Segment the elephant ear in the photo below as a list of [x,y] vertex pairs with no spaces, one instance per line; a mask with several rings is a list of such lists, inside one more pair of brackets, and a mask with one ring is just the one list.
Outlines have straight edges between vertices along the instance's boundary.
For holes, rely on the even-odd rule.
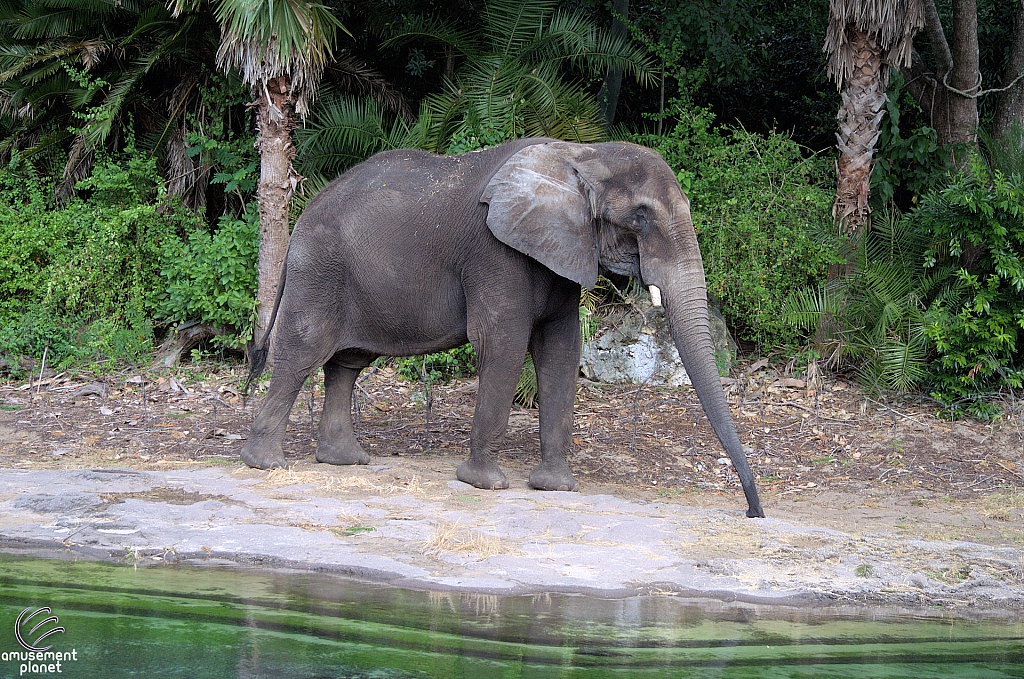
[[593,186],[573,162],[577,147],[567,143],[553,142],[528,146],[511,156],[496,172],[484,190],[481,201],[488,204],[487,224],[494,236],[507,245],[531,257],[558,274],[591,289],[597,284],[599,253],[594,220],[596,210]]

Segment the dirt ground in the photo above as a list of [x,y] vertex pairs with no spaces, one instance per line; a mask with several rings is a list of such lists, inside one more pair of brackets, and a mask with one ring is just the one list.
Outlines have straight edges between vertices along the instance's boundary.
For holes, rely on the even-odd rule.
[[[926,540],[967,542],[1021,548],[1024,544],[1024,423],[1020,406],[1007,408],[1004,420],[991,424],[937,419],[935,405],[914,398],[888,404],[868,398],[856,385],[828,376],[809,383],[787,375],[781,365],[749,361],[736,366],[723,385],[760,489],[765,513],[860,535],[882,532]],[[238,392],[242,367],[219,364],[111,375],[61,374],[37,381],[0,383],[0,466],[35,469],[114,467],[162,469],[212,465],[242,467],[238,454],[266,383],[262,383],[246,406]],[[581,382],[577,396],[572,466],[584,492],[608,492],[624,497],[715,507],[745,508],[740,486],[691,389]],[[476,382],[463,379],[429,387],[400,380],[391,367],[365,370],[358,385],[356,403],[357,435],[377,465],[386,462],[399,484],[412,477],[424,483],[453,479],[455,466],[467,456]],[[511,477],[525,477],[539,459],[537,410],[515,408],[511,414],[505,448],[498,461]],[[312,460],[323,389],[321,379],[307,383],[294,409],[285,443],[286,456],[306,467]],[[970,577],[970,568],[952,567],[930,576],[951,585]],[[721,542],[700,541],[710,558],[729,548]],[[1023,562],[1012,576],[1024,580]]]

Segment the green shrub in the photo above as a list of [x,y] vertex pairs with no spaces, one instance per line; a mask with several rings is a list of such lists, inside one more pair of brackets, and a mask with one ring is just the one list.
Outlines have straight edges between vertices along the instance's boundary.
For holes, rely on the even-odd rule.
[[816,341],[828,347],[831,358],[855,368],[862,382],[878,391],[907,391],[924,385],[950,416],[971,415],[985,420],[999,415],[999,408],[990,402],[994,392],[1004,388],[1020,389],[1024,383],[1024,350],[1019,342],[1024,323],[1024,181],[1017,172],[1007,175],[975,152],[971,155],[968,168],[948,178],[945,187],[925,194],[917,207],[905,216],[878,218],[856,251],[852,273],[817,289],[806,289],[790,296],[785,309],[785,319],[816,335]]
[[216,230],[209,232],[202,217],[167,201],[154,159],[129,147],[122,154],[100,156],[89,178],[77,184],[78,195],[61,207],[49,203],[54,182],[39,178],[31,166],[16,156],[0,178],[0,354],[41,356],[47,349],[48,363],[57,367],[109,359],[139,362],[153,349],[154,328],[193,319],[223,327],[230,333],[218,340],[235,346],[242,341],[252,312],[259,233],[255,207],[246,218],[222,217]]
[[1020,389],[1024,380],[1024,348],[1019,341],[1024,325],[1024,179],[1017,173],[1006,175],[997,167],[990,167],[980,154],[972,153],[968,169],[952,177],[946,187],[925,197],[912,217],[932,235],[933,242],[925,256],[929,268],[955,261],[959,265],[957,276],[966,296],[962,304],[945,307],[934,314],[925,329],[938,355],[931,367],[932,396],[956,412],[960,410],[981,418],[988,418],[999,412],[985,400],[996,389],[1008,387]]
[[859,381],[875,393],[890,391],[904,392],[917,388],[928,377],[928,362],[933,354],[925,328],[940,309],[959,303],[962,298],[951,266],[923,267],[925,253],[932,241],[929,234],[907,216],[894,212],[876,217],[872,230],[858,240],[851,256],[852,270],[846,275],[815,288],[808,288],[790,293],[783,308],[783,319],[813,336],[823,354],[834,367],[853,369]]
[[782,303],[791,292],[824,279],[830,264],[840,262],[832,233],[830,211],[833,198],[831,171],[822,157],[804,157],[802,149],[785,135],[772,133],[765,137],[742,130],[712,130],[710,113],[699,109],[683,113],[676,127],[666,136],[638,135],[633,140],[659,151],[674,170],[691,200],[692,214],[702,253],[708,290],[721,306],[722,313],[739,338],[767,347],[797,342],[800,332],[781,318]]
[[91,176],[79,184],[81,194],[60,208],[49,205],[52,183],[37,177],[31,166],[16,157],[0,177],[3,201],[0,205],[0,353],[41,355],[48,346],[48,361],[55,367],[112,357],[136,360],[152,346],[153,324],[149,315],[162,282],[159,277],[162,242],[196,220],[193,214],[160,207],[163,195],[153,159],[129,149],[121,156],[100,155]]
[[908,131],[903,128],[903,109],[919,108],[917,102],[903,89],[903,77],[896,70],[889,85],[881,126],[881,133],[875,151],[870,190],[870,205],[875,213],[881,213],[893,205],[904,211],[911,209],[921,197],[942,182],[948,170],[947,165],[949,154],[938,145],[936,132],[932,127],[922,126]]
[[240,218],[225,214],[219,221],[219,228],[211,233],[199,224],[190,225],[185,238],[169,237],[162,242],[160,275],[163,282],[154,307],[155,317],[173,323],[196,320],[225,328],[229,334],[213,338],[226,346],[239,346],[250,338],[251,328],[250,319],[254,309],[258,270],[257,263],[259,240],[258,211],[252,205],[247,215]]
[[477,359],[473,346],[469,343],[450,350],[425,355],[400,358],[396,360],[396,368],[400,376],[408,381],[433,383],[472,374],[476,371]]

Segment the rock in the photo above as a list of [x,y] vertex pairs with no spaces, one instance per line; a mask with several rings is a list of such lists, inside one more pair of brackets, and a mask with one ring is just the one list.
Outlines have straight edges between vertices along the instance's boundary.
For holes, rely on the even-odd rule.
[[[677,386],[691,383],[669,332],[667,319],[662,308],[649,306],[640,308],[643,313],[633,312],[619,323],[585,344],[582,351],[581,366],[584,376],[593,381],[612,383],[644,383]],[[720,370],[727,371],[735,359],[737,348],[718,309],[710,308],[711,333]]]
[[102,383],[90,383],[79,388],[71,392],[69,396],[73,398],[76,397],[95,395],[106,398],[109,390],[106,384]]

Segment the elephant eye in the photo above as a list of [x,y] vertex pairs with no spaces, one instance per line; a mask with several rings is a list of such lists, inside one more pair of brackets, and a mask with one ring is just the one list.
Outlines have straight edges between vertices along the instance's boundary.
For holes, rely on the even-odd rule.
[[636,210],[635,215],[634,222],[638,230],[642,232],[647,231],[650,227],[648,216],[648,211],[646,207],[642,206]]

